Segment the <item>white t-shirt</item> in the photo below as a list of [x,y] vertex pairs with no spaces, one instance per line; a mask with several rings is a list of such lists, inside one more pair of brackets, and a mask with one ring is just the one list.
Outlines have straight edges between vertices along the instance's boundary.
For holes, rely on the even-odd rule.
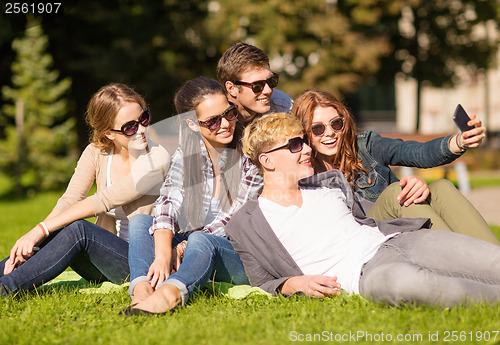
[[318,188],[301,188],[303,203],[301,207],[294,206],[286,207],[281,206],[265,198],[259,197],[259,205],[266,219],[278,238],[305,275],[316,275],[337,276],[337,281],[341,284],[341,288],[350,293],[359,293],[359,281],[362,265],[372,258],[382,243],[397,234],[385,236],[377,228],[359,224],[355,219],[345,202],[345,196],[340,189]]

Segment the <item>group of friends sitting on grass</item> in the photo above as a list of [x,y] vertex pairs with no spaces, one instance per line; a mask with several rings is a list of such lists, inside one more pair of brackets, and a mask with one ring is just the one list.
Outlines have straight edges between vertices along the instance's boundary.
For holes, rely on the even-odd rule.
[[[217,67],[217,81],[203,76],[186,82],[177,92],[174,99],[179,129],[179,147],[171,154],[147,135],[152,119],[145,100],[130,87],[116,83],[102,87],[89,101],[85,119],[92,130],[90,143],[82,153],[67,189],[49,215],[15,243],[9,256],[0,263],[0,288],[2,297],[33,289],[53,279],[69,267],[90,282],[130,283],[131,304],[122,311],[122,315],[169,313],[183,304],[210,280],[256,286],[275,295],[300,293],[321,298],[345,293],[361,295],[371,300],[396,305],[413,302],[450,307],[466,302],[497,302],[500,297],[500,243],[480,214],[448,180],[439,180],[429,185],[419,176],[396,177],[390,166],[428,168],[451,163],[469,149],[479,146],[485,136],[485,129],[474,114],[468,124],[474,129],[422,143],[386,138],[373,131],[358,132],[353,116],[342,102],[329,92],[307,89],[294,100],[277,89],[279,75],[271,71],[268,56],[256,46],[237,42],[222,55]],[[96,194],[87,196],[94,182],[97,188]],[[97,216],[95,224],[82,219]]]

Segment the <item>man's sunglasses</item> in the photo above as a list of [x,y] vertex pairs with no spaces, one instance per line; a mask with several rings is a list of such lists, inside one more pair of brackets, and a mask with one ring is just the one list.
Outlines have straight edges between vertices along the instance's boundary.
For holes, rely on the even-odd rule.
[[267,83],[271,89],[273,89],[278,85],[279,79],[279,75],[275,73],[271,77],[265,80],[261,80],[250,83],[249,82],[237,81],[232,82],[236,85],[241,85],[245,86],[250,87],[255,94],[262,92],[265,87]]
[[149,125],[151,121],[151,115],[149,111],[150,110],[144,110],[137,121],[133,120],[129,121],[122,125],[120,130],[112,129],[110,131],[119,132],[127,136],[132,136],[137,133],[139,126],[139,124],[145,127],[149,126]]
[[[335,131],[340,131],[343,129],[344,125],[344,119],[342,118],[335,118],[330,121],[328,125]],[[322,123],[318,123],[311,126],[311,132],[316,136],[320,136],[324,134],[326,130],[326,125]]]
[[309,141],[307,135],[302,136],[304,137],[295,137],[288,140],[287,144],[273,149],[263,153],[270,153],[284,148],[288,148],[289,149],[291,153],[297,153],[302,151],[303,147],[304,143],[305,144],[309,145]]
[[230,105],[222,114],[214,116],[208,120],[206,121],[202,121],[198,120],[198,123],[212,131],[217,129],[220,128],[223,116],[227,121],[231,121],[235,120],[238,114],[237,106],[233,103],[229,103]]

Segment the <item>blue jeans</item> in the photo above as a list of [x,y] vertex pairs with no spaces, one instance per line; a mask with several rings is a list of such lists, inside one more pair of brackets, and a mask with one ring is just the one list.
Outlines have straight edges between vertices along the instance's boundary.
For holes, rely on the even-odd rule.
[[[147,281],[146,277],[151,264],[153,263],[155,254],[154,249],[154,240],[153,236],[149,234],[149,229],[153,221],[153,217],[145,214],[136,214],[129,221],[128,232],[129,230],[129,262],[130,270],[131,290],[139,281]],[[187,238],[177,233],[172,240],[172,246],[174,247]]]
[[[249,284],[242,262],[230,243],[226,238],[205,233],[201,231],[196,231],[189,236],[182,263],[177,272],[173,273],[162,285],[171,284],[179,288],[182,294],[182,304],[186,303],[187,299],[198,289],[202,287],[211,279],[215,281],[227,282],[235,284]],[[130,257],[131,281],[129,292],[133,297],[133,290],[136,284],[143,281],[148,281],[146,276],[150,266],[154,260],[154,243],[153,238],[148,232],[145,226],[149,221],[145,216],[139,218],[136,214],[131,220],[142,223],[146,231],[137,231],[136,222],[132,230],[129,222]]]
[[500,301],[500,249],[496,245],[460,234],[439,230],[419,230],[403,233],[385,242],[379,249],[373,258],[366,263],[362,270],[360,281],[360,294],[376,301],[397,305],[406,301],[451,307],[466,301],[484,301],[493,302]]
[[60,231],[54,233],[40,246],[40,250],[14,271],[7,275],[3,275],[4,265],[8,257],[0,262],[0,286],[2,298],[21,290],[28,291],[49,281],[64,271],[68,266],[88,281],[95,282],[110,281],[114,283],[121,283],[129,278],[128,257],[128,243],[114,234],[94,224],[84,220],[78,220],[68,225]]

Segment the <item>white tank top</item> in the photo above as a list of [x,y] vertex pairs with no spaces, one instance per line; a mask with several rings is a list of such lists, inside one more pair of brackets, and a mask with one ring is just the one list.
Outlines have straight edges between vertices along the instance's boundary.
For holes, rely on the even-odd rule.
[[[117,234],[117,236],[123,239],[128,242],[128,218],[123,210],[122,205],[106,212],[106,214],[115,218],[115,223]],[[107,171],[107,184],[106,182],[107,187],[111,186],[111,180],[110,176],[112,159],[113,155],[113,150],[112,148],[108,158]]]

